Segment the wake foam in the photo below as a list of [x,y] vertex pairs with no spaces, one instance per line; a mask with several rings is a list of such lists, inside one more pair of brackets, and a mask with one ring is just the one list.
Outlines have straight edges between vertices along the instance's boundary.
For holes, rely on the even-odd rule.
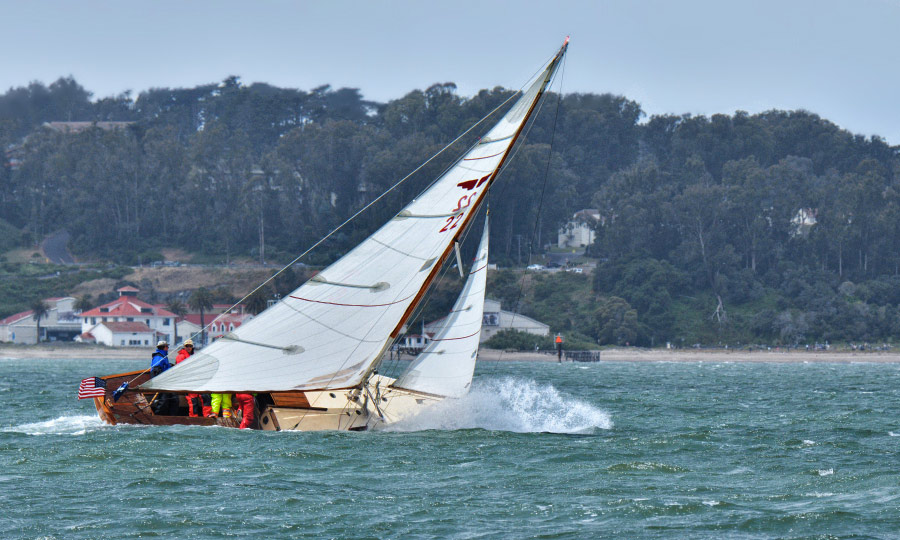
[[65,416],[54,419],[41,422],[23,424],[18,426],[7,427],[0,430],[4,432],[19,433],[30,435],[83,435],[89,431],[93,431],[100,428],[104,425],[101,419],[97,416],[83,415],[85,416]]
[[478,428],[494,431],[572,433],[590,433],[597,429],[610,429],[613,424],[608,414],[582,400],[562,395],[551,385],[540,385],[533,381],[508,377],[500,379],[477,380],[468,395],[457,399],[447,399],[428,408],[418,415],[386,427],[387,431],[453,430]]

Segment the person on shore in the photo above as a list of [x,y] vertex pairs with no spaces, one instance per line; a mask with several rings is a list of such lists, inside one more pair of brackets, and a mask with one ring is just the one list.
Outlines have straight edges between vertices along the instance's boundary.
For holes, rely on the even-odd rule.
[[[151,356],[151,376],[154,377],[164,372],[173,366],[168,361],[168,343],[164,340],[160,340],[157,344],[157,348]],[[173,415],[177,413],[178,399],[176,395],[169,393],[159,393],[151,404],[151,408],[156,415]]]
[[[203,413],[204,404],[204,395],[197,393],[192,393],[186,395],[190,417],[198,417],[207,415]],[[192,340],[188,339],[183,343],[182,348],[178,353],[176,360],[176,365],[187,359],[194,354],[194,345]]]
[[242,412],[242,421],[239,427],[242,429],[252,428],[255,420],[255,399],[254,395],[245,393],[238,393],[234,395],[238,407]]

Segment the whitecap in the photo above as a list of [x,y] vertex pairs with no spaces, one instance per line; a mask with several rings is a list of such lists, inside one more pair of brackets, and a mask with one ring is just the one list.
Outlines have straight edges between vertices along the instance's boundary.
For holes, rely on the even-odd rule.
[[95,415],[84,415],[80,416],[63,416],[55,419],[39,422],[25,424],[3,428],[2,432],[20,433],[31,435],[50,435],[54,434],[73,435],[83,435],[88,432],[101,427],[104,425],[101,419]]
[[416,431],[432,429],[450,430],[479,428],[494,431],[572,433],[585,433],[600,429],[610,429],[613,424],[608,414],[583,400],[562,394],[550,384],[539,384],[534,381],[508,377],[500,379],[477,380],[468,395],[455,399],[447,399],[430,407],[415,417],[402,420],[385,428],[389,431]]
[[802,444],[806,446],[811,446],[816,444],[815,441],[811,440],[802,440]]
[[828,476],[834,474],[834,472],[833,468],[829,468],[831,469],[822,469],[818,470],[818,475],[821,476]]
[[712,500],[705,500],[701,502],[703,504],[711,507],[720,505],[721,503],[720,501]]
[[900,433],[895,433],[891,431],[889,431],[888,434],[892,437],[896,437],[900,436]]

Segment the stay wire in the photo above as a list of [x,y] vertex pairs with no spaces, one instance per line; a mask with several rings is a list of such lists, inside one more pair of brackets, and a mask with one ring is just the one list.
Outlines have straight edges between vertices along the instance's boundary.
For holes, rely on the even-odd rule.
[[[552,155],[562,96],[562,92],[565,70],[566,59],[564,57],[560,77],[560,81],[558,93],[558,99],[556,107],[547,160],[542,187],[538,201],[537,214],[529,245],[528,258],[528,262],[530,262],[534,249],[534,244],[540,223],[540,218],[545,194],[549,176],[549,172],[552,161]],[[513,311],[512,321],[514,322],[519,310],[524,290],[525,278],[528,272],[526,268],[523,272]],[[490,373],[494,373],[502,360],[505,350],[501,350],[497,360],[492,363]]]

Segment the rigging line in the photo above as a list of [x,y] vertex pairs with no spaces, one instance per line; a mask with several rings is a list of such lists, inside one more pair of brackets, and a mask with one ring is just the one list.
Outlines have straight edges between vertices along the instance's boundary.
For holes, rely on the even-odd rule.
[[[533,253],[535,240],[540,222],[540,218],[543,202],[549,175],[549,171],[552,160],[553,147],[562,97],[562,89],[564,78],[566,62],[566,58],[563,58],[562,68],[560,73],[558,99],[551,134],[547,160],[542,188],[538,199],[537,216],[531,237],[528,254],[528,262],[530,262]],[[514,307],[516,311],[513,312],[512,322],[514,322],[518,311],[524,289],[525,279],[527,272],[527,267],[523,272],[518,293]],[[502,359],[505,350],[501,350],[497,360],[494,363],[492,372],[494,372]]]
[[[542,72],[555,55],[554,54],[541,64],[524,83],[505,100],[484,117],[453,141],[451,145],[459,140],[476,126],[483,122],[507,104],[514,98],[523,93],[523,89],[527,87],[535,80],[537,75]],[[472,150],[481,144],[481,138],[475,141],[455,160],[451,163],[439,174],[422,190],[423,192],[432,186],[454,167],[463,162],[466,155]],[[537,116],[543,103],[542,100],[534,116]],[[486,171],[478,171],[473,168],[467,168],[467,170],[480,173]],[[444,151],[446,147],[429,159],[429,161]],[[410,174],[412,174],[424,166],[426,162]],[[503,138],[488,142],[496,142],[507,139]],[[498,170],[497,176],[503,172]],[[516,153],[513,153],[510,158],[514,157]]]
[[[241,304],[251,296],[301,259],[365,211],[398,187],[415,174],[490,117],[521,93],[521,90],[515,92],[508,98],[452,141],[416,168],[354,214],[282,268],[259,285],[229,308],[225,313],[229,312]],[[205,332],[218,318],[218,317],[200,330]],[[444,172],[430,183],[429,187],[442,177]]]
[[[535,124],[541,112],[545,102],[543,99],[538,105],[538,107],[533,116],[531,121],[524,132],[519,144],[516,146],[507,163],[512,163],[517,154],[525,145],[527,138]],[[508,181],[503,186],[498,196],[498,199],[502,199],[504,193],[509,185]],[[498,172],[497,176],[498,178],[506,172],[508,165],[507,165]]]

